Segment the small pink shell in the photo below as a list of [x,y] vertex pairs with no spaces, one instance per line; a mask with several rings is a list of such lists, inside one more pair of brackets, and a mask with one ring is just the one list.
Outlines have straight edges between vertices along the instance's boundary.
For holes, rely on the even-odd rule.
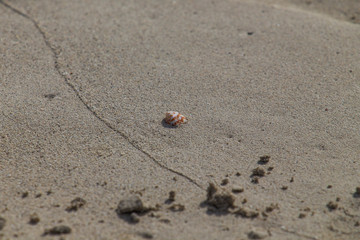
[[187,122],[187,118],[179,113],[180,112],[172,111],[168,111],[170,112],[166,112],[165,122],[173,126],[177,126],[183,123],[185,123]]

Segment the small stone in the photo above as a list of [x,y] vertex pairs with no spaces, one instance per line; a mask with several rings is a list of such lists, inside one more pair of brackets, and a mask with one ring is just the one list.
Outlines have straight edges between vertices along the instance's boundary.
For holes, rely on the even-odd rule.
[[258,161],[258,164],[264,165],[268,163],[270,159],[270,156],[266,155],[259,158],[261,159]]
[[29,224],[34,225],[36,225],[40,220],[40,219],[36,213],[34,213],[30,215],[30,217]]
[[134,212],[139,213],[144,212],[148,210],[148,208],[144,206],[141,200],[138,196],[131,196],[127,198],[120,201],[116,210],[117,213],[120,214],[132,213]]
[[67,212],[76,211],[80,208],[84,206],[86,203],[87,202],[83,199],[79,197],[75,198],[75,199],[71,201],[71,205],[68,207],[66,209]]
[[3,217],[0,217],[0,231],[5,227],[6,221]]
[[331,201],[326,205],[328,207],[329,211],[332,211],[337,209],[338,208],[338,204]]
[[263,239],[267,237],[268,236],[267,232],[263,231],[265,230],[260,230],[260,229],[258,230],[253,230],[248,233],[248,238],[251,239],[255,239],[255,240],[259,239]]
[[23,192],[21,196],[23,198],[29,197],[28,196],[29,193],[26,191],[27,192]]
[[44,231],[43,236],[48,235],[58,235],[67,234],[71,233],[71,228],[67,226],[63,225],[59,225],[61,226],[57,226],[50,229],[45,230],[45,233]]
[[244,189],[239,186],[233,186],[232,188],[232,192],[235,193],[240,193],[244,191]]
[[239,177],[240,175],[241,177],[241,173],[239,172],[238,171],[235,175]]

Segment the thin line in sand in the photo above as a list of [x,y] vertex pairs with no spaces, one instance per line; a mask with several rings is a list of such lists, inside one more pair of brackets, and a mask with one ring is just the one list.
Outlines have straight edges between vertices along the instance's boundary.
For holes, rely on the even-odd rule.
[[77,89],[75,87],[69,80],[66,74],[63,74],[60,69],[58,62],[59,55],[57,50],[52,46],[49,40],[46,36],[46,33],[40,28],[39,23],[32,18],[26,14],[6,3],[2,0],[0,0],[0,4],[4,6],[17,14],[31,21],[39,32],[43,38],[46,45],[51,51],[53,55],[54,61],[54,66],[58,73],[64,80],[67,85],[72,89],[78,98],[86,108],[89,111],[99,120],[106,125],[110,129],[118,134],[122,137],[131,145],[136,149],[141,152],[153,161],[157,165],[162,168],[179,176],[184,178],[199,188],[203,190],[205,189],[194,180],[185,174],[178,171],[172,169],[164,165],[154,158],[151,154],[144,150],[137,144],[132,140],[125,134],[111,125],[111,124],[102,118],[93,110],[91,108],[84,100]]

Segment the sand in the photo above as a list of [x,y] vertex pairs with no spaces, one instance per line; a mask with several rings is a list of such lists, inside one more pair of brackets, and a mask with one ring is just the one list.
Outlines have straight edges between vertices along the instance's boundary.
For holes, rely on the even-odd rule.
[[[354,19],[343,17],[339,12],[349,9],[346,16],[352,15],[357,1],[346,1],[338,12],[335,1],[307,3],[303,1],[204,1],[114,1],[83,1],[5,0],[0,3],[0,239],[237,239],[360,239],[360,166],[359,162],[360,148],[359,121],[360,103],[360,27]],[[179,111],[189,119],[188,123],[174,129],[163,122],[166,111]]]

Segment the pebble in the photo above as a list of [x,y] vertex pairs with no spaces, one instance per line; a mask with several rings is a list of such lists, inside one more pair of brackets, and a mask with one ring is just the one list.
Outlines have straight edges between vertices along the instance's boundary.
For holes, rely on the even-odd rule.
[[244,189],[242,187],[238,186],[233,186],[232,188],[232,192],[235,193],[240,193],[244,191]]
[[130,196],[130,197],[123,199],[120,201],[117,207],[116,212],[119,214],[134,213],[132,212],[139,213],[144,212],[148,210],[148,208],[144,206],[144,205],[141,199],[137,196]]
[[265,230],[261,229],[254,229],[248,233],[248,238],[251,239],[263,239],[267,237],[268,235],[268,234]]

